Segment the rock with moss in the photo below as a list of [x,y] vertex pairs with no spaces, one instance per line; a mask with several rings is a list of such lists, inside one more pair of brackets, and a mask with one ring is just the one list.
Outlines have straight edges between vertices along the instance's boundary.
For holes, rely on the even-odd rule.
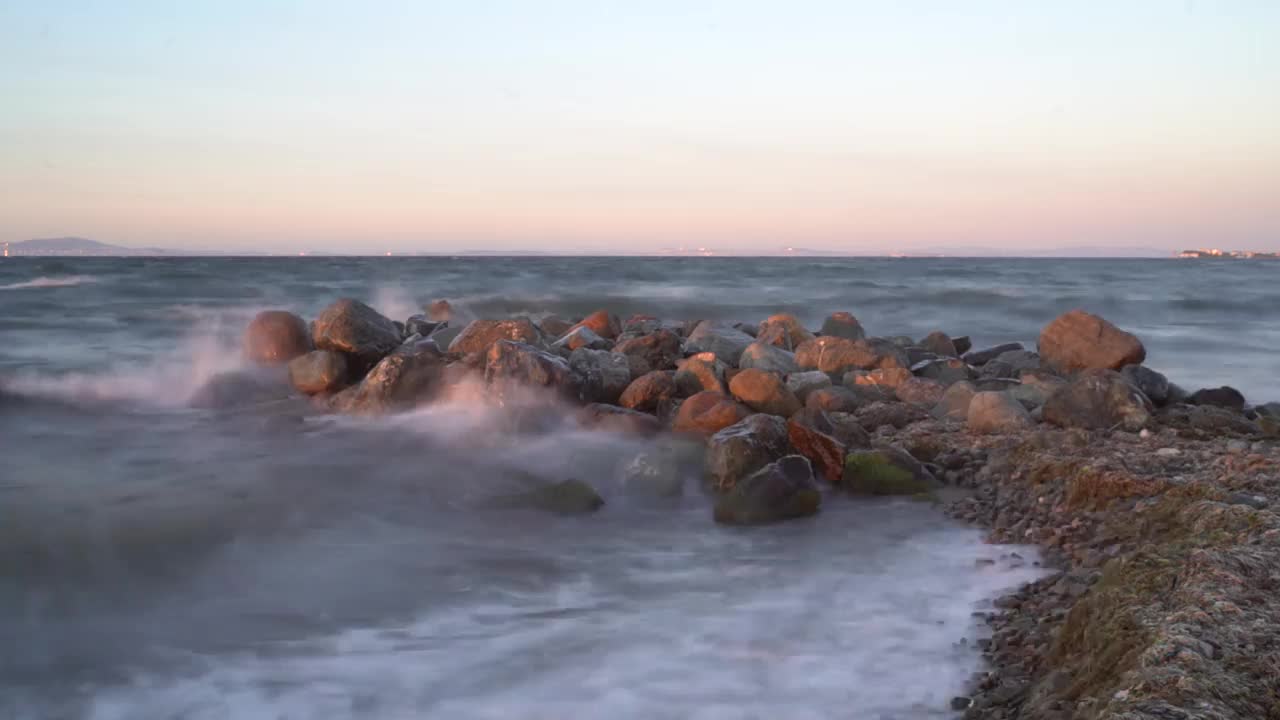
[[938,489],[939,483],[926,468],[907,453],[896,448],[888,447],[872,450],[851,452],[845,459],[841,485],[848,492],[859,495],[892,496],[906,496],[927,495]]
[[719,498],[714,507],[714,520],[718,523],[730,525],[753,525],[770,524],[817,514],[821,504],[821,493],[817,487],[809,461],[798,454],[782,458],[764,467],[735,485],[733,489]]
[[508,508],[525,508],[563,515],[587,514],[600,509],[605,503],[602,497],[587,483],[574,479],[568,479],[561,481],[542,485],[525,491],[499,497],[492,502],[495,507]]

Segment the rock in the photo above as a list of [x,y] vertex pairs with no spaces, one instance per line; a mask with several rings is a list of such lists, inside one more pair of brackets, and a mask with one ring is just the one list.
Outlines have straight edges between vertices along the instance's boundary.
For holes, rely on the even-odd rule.
[[1118,372],[1101,368],[1082,372],[1066,384],[1054,391],[1043,407],[1043,417],[1045,421],[1062,427],[1092,429],[1108,429],[1119,425],[1134,432],[1140,429],[1150,421],[1149,401]]
[[615,404],[631,382],[631,374],[627,356],[605,350],[594,350],[583,347],[573,351],[569,359],[569,364],[579,391],[579,398],[586,402]]
[[935,331],[926,336],[919,344],[924,349],[937,355],[945,357],[958,357],[959,353],[957,351],[953,341],[947,334],[940,331]]
[[310,330],[302,318],[292,313],[284,311],[264,311],[257,314],[251,321],[245,331],[242,342],[245,357],[252,362],[268,365],[284,364],[313,350]]
[[917,495],[931,493],[940,486],[928,470],[907,453],[891,446],[874,450],[852,452],[846,457],[840,486],[851,493],[861,495]]
[[981,366],[1007,352],[1025,349],[1021,343],[1006,343],[979,351],[974,351],[964,354],[962,359],[968,364],[974,366]]
[[461,327],[452,327],[447,325],[439,327],[433,331],[429,337],[441,350],[447,350],[455,339],[462,333],[465,328]]
[[1237,390],[1228,386],[1198,390],[1190,395],[1188,402],[1193,405],[1214,406],[1242,412],[1246,402],[1244,396]]
[[818,335],[843,338],[851,340],[857,340],[865,338],[866,334],[856,317],[847,312],[838,312],[829,316],[824,322]]
[[1273,418],[1280,419],[1280,402],[1268,402],[1255,407],[1255,412],[1259,415]]
[[544,388],[567,398],[579,398],[579,386],[567,360],[527,344],[500,338],[491,344],[486,354],[485,379],[500,398],[505,398],[519,387]]
[[334,395],[330,400],[330,408],[339,412],[358,414],[380,414],[410,409],[433,399],[440,388],[446,362],[438,348],[430,340],[419,343],[403,345],[375,365],[358,384]]
[[1041,332],[1039,340],[1039,350],[1046,363],[1064,372],[1074,372],[1079,370],[1102,369],[1118,370],[1129,364],[1141,364],[1147,355],[1143,344],[1133,335],[1123,331],[1101,317],[1079,310],[1073,310],[1060,316],[1047,325]]
[[1256,423],[1261,434],[1269,438],[1280,438],[1280,416],[1259,413]]
[[811,392],[833,386],[830,376],[820,371],[811,371],[807,372],[794,372],[786,376],[786,386],[802,403],[806,401]]
[[674,377],[678,392],[681,396],[688,396],[705,391],[727,393],[728,389],[725,378],[726,366],[712,353],[707,352],[687,358],[680,363]]
[[621,324],[618,318],[604,310],[598,310],[585,318],[574,326],[574,328],[585,328],[602,338],[612,340],[617,338],[621,333]]
[[742,420],[751,415],[751,411],[725,394],[709,391],[693,394],[682,403],[674,418],[672,427],[673,431],[710,436]]
[[912,372],[905,368],[895,367],[893,368],[885,368],[868,371],[852,371],[845,376],[845,385],[849,387],[851,379],[853,385],[866,385],[879,386],[894,389],[914,378]]
[[809,393],[805,402],[805,407],[831,412],[854,412],[866,402],[850,389],[843,387],[829,387],[815,390]]
[[634,497],[667,498],[677,497],[682,494],[687,478],[700,471],[702,450],[700,443],[682,443],[671,441],[660,441],[639,451],[620,465],[619,472],[623,492]]
[[462,354],[475,353],[487,353],[497,342],[505,340],[538,348],[542,342],[540,333],[530,320],[524,317],[505,320],[477,320],[467,325],[457,337],[448,346],[449,352]]
[[861,426],[869,432],[874,432],[879,428],[888,426],[897,429],[901,429],[917,422],[926,420],[931,417],[929,413],[919,406],[900,402],[873,402],[858,409],[856,416]]
[[1008,395],[1029,411],[1043,406],[1047,399],[1061,384],[1065,384],[1064,380],[1055,385],[1048,385],[1023,382],[1007,390],[994,392],[1002,392]]
[[554,349],[563,348],[571,352],[583,348],[594,350],[610,350],[614,344],[598,335],[589,328],[584,326],[576,326],[553,344]]
[[745,333],[757,339],[758,331],[758,327],[742,322],[734,322],[732,327]]
[[798,372],[799,368],[794,354],[785,350],[778,346],[757,341],[748,346],[743,352],[738,362],[738,367],[745,369],[756,369],[774,372],[787,375]]
[[418,335],[424,338],[432,336],[434,332],[447,326],[447,322],[430,320],[424,315],[413,315],[406,320],[404,332],[406,336]]
[[1127,380],[1147,396],[1155,407],[1163,407],[1168,404],[1170,397],[1170,385],[1168,379],[1160,373],[1142,365],[1130,364],[1120,370]]
[[662,321],[658,318],[650,315],[636,314],[622,322],[622,336],[629,336],[633,337],[646,335],[654,332],[662,328]]
[[684,344],[685,354],[697,354],[707,352],[714,353],[719,360],[729,366],[735,366],[745,349],[754,342],[755,338],[731,326],[704,320],[689,335]]
[[836,425],[828,414],[818,409],[806,408],[798,411],[789,418],[786,425],[788,440],[796,452],[810,460],[818,473],[833,483],[839,481],[842,474],[844,457],[851,447],[868,447],[869,439],[860,426],[850,424]]
[[880,368],[906,367],[910,364],[905,354],[901,349],[889,342],[877,339],[850,340],[842,337],[820,336],[799,346],[796,351],[796,361],[802,369],[815,369],[840,375],[855,369],[870,370]]
[[899,401],[932,408],[940,401],[947,387],[937,381],[924,378],[910,377],[895,388],[895,395]]
[[887,337],[886,340],[904,350],[911,347],[917,347],[915,341],[909,336],[901,335]]
[[974,380],[978,375],[966,361],[954,358],[950,358],[914,364],[911,369],[913,373],[917,376],[937,381],[947,386],[957,382]]
[[962,356],[971,350],[972,346],[971,339],[967,336],[959,336],[951,338],[957,354]]
[[801,403],[786,387],[780,375],[757,369],[746,369],[736,374],[729,385],[730,393],[736,398],[752,409],[758,412],[787,417],[801,408]]
[[316,349],[340,352],[348,356],[349,368],[353,376],[361,376],[371,367],[398,347],[402,340],[401,330],[392,321],[364,303],[344,297],[323,310],[312,325],[312,335]]
[[560,338],[573,329],[574,324],[556,315],[550,315],[539,321],[538,326],[544,336],[548,338]]
[[974,395],[969,405],[967,417],[967,426],[970,431],[980,434],[1006,434],[1028,429],[1035,425],[1030,416],[1022,404],[1006,393],[994,392],[980,392]]
[[972,399],[978,392],[972,383],[963,381],[955,383],[948,387],[934,407],[931,414],[936,418],[940,420],[946,419],[964,421],[968,418],[969,408]]
[[821,504],[821,494],[817,488],[809,462],[801,456],[793,455],[779,459],[741,481],[717,501],[714,510],[714,519],[717,523],[733,525],[754,525],[778,522],[816,514]]
[[1260,434],[1264,432],[1261,424],[1249,420],[1238,412],[1225,408],[1214,406],[1193,406],[1181,411],[1190,426],[1199,430],[1206,431],[1217,434],[1244,434],[1249,435]]
[[633,410],[602,403],[590,403],[577,411],[576,416],[580,425],[591,429],[633,435],[652,435],[661,431],[661,423],[651,415]]
[[813,339],[814,335],[804,327],[794,315],[784,313],[773,315],[760,323],[756,337],[768,344],[788,350],[797,347],[804,342]]
[[675,373],[670,371],[654,371],[645,374],[630,383],[619,398],[618,403],[622,407],[649,413],[655,413],[662,402],[671,400],[679,396],[674,378]]
[[[1013,350],[1001,354],[984,366],[980,375],[984,377],[1001,377],[1014,378],[1024,371],[1038,370],[1041,366],[1041,357],[1036,353],[1024,350]],[[999,372],[992,369],[995,364],[1002,367]]]
[[228,409],[281,401],[289,397],[291,390],[285,373],[281,367],[263,367],[227,372],[212,376],[194,392],[188,403],[190,407],[206,409]]
[[682,356],[681,339],[676,333],[666,329],[656,329],[651,334],[620,339],[612,351],[626,355],[631,359],[633,374],[638,376],[651,371],[675,369]]
[[293,359],[287,366],[290,382],[298,391],[308,395],[336,392],[346,385],[348,374],[346,355],[328,350],[316,350]]
[[452,305],[446,299],[435,299],[425,309],[427,319],[432,322],[447,323],[454,319],[455,315]]
[[529,508],[563,515],[584,514],[596,511],[606,503],[590,485],[574,479],[559,482],[547,484],[524,492],[497,498],[494,502],[494,506],[512,508]]
[[705,456],[706,472],[712,488],[723,491],[731,489],[741,480],[761,468],[789,453],[787,424],[783,419],[773,415],[757,414],[746,418],[715,433],[708,438]]

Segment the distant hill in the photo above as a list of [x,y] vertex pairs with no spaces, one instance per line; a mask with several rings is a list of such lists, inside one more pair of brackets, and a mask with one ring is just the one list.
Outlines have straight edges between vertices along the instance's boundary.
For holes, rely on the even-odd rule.
[[9,256],[144,256],[182,254],[154,248],[134,248],[112,245],[84,238],[74,237],[63,237],[59,238],[44,238],[8,243]]

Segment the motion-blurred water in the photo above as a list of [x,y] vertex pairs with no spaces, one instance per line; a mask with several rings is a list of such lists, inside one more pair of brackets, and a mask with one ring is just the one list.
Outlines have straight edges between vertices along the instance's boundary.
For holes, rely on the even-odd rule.
[[[973,336],[976,347],[1013,339],[1033,344],[1039,327],[1066,308],[1090,308],[1143,337],[1151,364],[1188,388],[1233,384],[1255,401],[1277,399],[1280,263],[1202,263],[1167,261],[504,258],[226,259],[11,259],[0,263],[0,652],[0,717],[31,718],[917,718],[953,716],[946,705],[979,666],[973,609],[1033,574],[1030,552],[1022,563],[922,504],[829,498],[817,519],[735,531],[712,525],[692,467],[681,499],[650,500],[622,492],[619,466],[647,447],[640,441],[563,426],[516,433],[507,418],[463,395],[417,413],[377,420],[305,416],[299,404],[221,411],[188,409],[190,394],[212,374],[239,366],[238,335],[254,311],[281,306],[310,317],[338,296],[358,297],[400,320],[439,296],[475,317],[521,313],[579,315],[605,306],[617,313],[753,321],[788,310],[814,326],[835,309],[854,312],[872,334],[921,336],[934,329]],[[589,480],[608,501],[594,516],[568,518],[493,508],[489,500],[532,478]]]

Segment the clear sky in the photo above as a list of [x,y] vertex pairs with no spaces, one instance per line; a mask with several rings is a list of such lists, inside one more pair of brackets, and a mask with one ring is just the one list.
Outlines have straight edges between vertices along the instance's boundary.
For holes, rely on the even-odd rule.
[[119,244],[199,248],[381,250],[534,249],[648,251],[684,244],[767,252],[787,245],[858,252],[960,247],[1041,248],[1071,245],[1280,249],[1280,0],[1047,2],[996,1],[482,0],[395,2],[224,0],[217,2],[85,2],[0,1],[0,240],[76,234]]

